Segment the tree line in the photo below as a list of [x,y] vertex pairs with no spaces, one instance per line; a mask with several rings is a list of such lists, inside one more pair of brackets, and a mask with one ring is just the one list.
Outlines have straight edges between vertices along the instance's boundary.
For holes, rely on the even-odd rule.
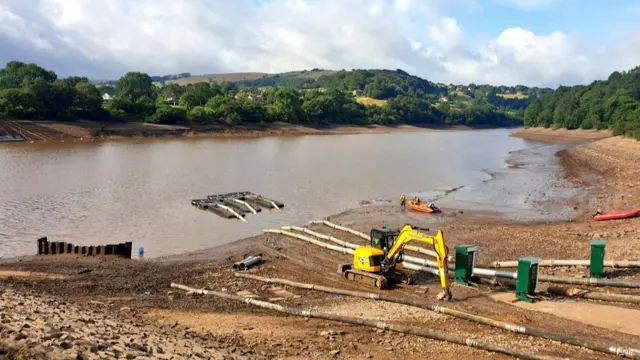
[[621,72],[614,72],[605,80],[595,81],[588,86],[559,87],[552,95],[532,102],[526,109],[524,115],[524,126],[532,126],[574,129],[611,129],[615,135],[628,135],[640,140],[640,66],[629,71]]
[[[383,125],[398,124],[433,125],[506,126],[522,123],[517,114],[497,109],[486,102],[472,99],[453,108],[447,103],[438,103],[437,85],[401,71],[364,71],[337,73],[335,78],[317,79],[322,87],[303,89],[287,86],[264,88],[251,87],[241,83],[198,83],[184,87],[173,83],[163,87],[156,86],[152,77],[145,73],[129,72],[116,81],[114,86],[95,87],[87,78],[73,77],[59,79],[56,74],[37,65],[13,61],[0,71],[0,116],[12,118],[73,121],[81,118],[108,121],[143,121],[166,124],[224,124],[228,125],[283,122],[314,126],[334,124],[352,124],[356,125],[377,124]],[[385,106],[365,106],[357,102],[350,87],[361,87],[366,95],[388,100]],[[103,94],[112,95],[105,100]]]

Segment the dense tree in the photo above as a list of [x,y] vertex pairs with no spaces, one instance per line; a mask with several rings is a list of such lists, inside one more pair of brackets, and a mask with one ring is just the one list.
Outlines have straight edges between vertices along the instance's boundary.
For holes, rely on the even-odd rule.
[[572,129],[580,128],[585,129],[602,129],[609,128],[616,134],[625,134],[640,139],[640,72],[638,67],[627,72],[614,72],[605,81],[596,81],[587,86],[559,87],[554,93],[540,101],[535,101],[526,108],[525,115],[525,126],[561,127]]
[[185,91],[183,87],[175,83],[171,83],[166,86],[162,89],[158,98],[158,101],[162,103],[169,103],[175,105],[179,103],[181,97]]
[[118,80],[115,86],[115,96],[121,99],[127,99],[134,103],[136,103],[140,98],[145,97],[152,99],[155,99],[155,93],[153,83],[149,75],[138,72],[129,72]]
[[[526,117],[528,125],[557,126],[556,122],[562,122],[561,126],[580,127],[597,127],[615,120],[620,124],[617,131],[628,132],[637,106],[638,87],[631,86],[625,73],[611,77],[617,81],[617,87],[599,86],[599,91],[588,98],[582,96],[585,90],[575,91],[560,88],[561,95],[549,95],[550,89],[528,88],[524,86],[504,87],[471,84],[464,86],[436,84],[399,70],[361,70],[330,72],[317,69],[263,77],[271,81],[267,89],[257,87],[258,81],[210,83],[202,82],[185,87],[172,83],[163,88],[154,87],[153,80],[161,82],[172,77],[153,78],[144,73],[130,72],[115,82],[104,83],[98,88],[82,77],[57,78],[56,74],[33,64],[13,62],[0,71],[0,116],[36,119],[55,119],[74,120],[78,118],[107,119],[114,121],[147,121],[168,124],[246,124],[277,121],[313,125],[346,124],[395,124],[404,123],[424,125],[454,124],[503,126],[518,124]],[[364,106],[357,101],[360,96],[384,100],[376,105]],[[571,101],[558,101],[567,92],[572,93]],[[113,99],[103,102],[102,94],[114,95]],[[525,106],[530,103],[536,104],[525,111]]]
[[39,79],[43,80],[48,83],[51,83],[57,79],[56,73],[47,70],[33,63],[29,64],[17,61],[10,61],[4,68],[0,70],[0,88],[6,89],[11,88],[18,88],[27,86]]

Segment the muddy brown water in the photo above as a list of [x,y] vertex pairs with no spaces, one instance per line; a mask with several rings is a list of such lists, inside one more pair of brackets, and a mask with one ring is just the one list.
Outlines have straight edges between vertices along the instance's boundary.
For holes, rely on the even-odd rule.
[[[135,247],[144,246],[145,258],[198,250],[259,233],[265,228],[304,223],[359,206],[362,201],[397,201],[400,193],[420,194],[426,199],[438,198],[438,204],[463,208],[465,202],[473,208],[486,208],[497,204],[499,209],[506,212],[526,203],[522,196],[508,197],[503,189],[508,182],[500,177],[491,191],[491,178],[513,172],[523,181],[542,174],[540,169],[533,171],[517,166],[510,168],[506,160],[521,151],[539,151],[541,144],[509,136],[512,130],[451,131],[323,136],[271,137],[252,139],[202,139],[134,140],[89,143],[7,144],[0,145],[0,257],[35,254],[37,237],[46,236],[52,241],[65,241],[80,245],[93,245],[133,240]],[[280,211],[264,211],[256,215],[247,214],[247,223],[221,218],[214,214],[194,208],[189,201],[212,194],[232,191],[252,191],[282,201],[286,207]],[[509,192],[527,193],[527,184],[513,186]],[[463,189],[442,197],[445,191],[460,185]],[[540,188],[545,174],[529,188]],[[547,158],[553,154],[553,148],[546,148]]]

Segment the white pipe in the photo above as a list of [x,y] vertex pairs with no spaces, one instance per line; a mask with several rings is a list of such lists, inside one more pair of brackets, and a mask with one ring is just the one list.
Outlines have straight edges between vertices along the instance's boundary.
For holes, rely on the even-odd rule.
[[255,210],[251,205],[244,201],[238,199],[232,198],[230,199],[235,202],[243,205],[247,207],[253,214],[257,214],[256,208]]
[[[590,266],[590,260],[544,260],[539,263],[539,266],[543,267],[558,266]],[[625,268],[633,268],[640,267],[640,261],[636,261],[622,260],[618,261],[612,260],[604,260],[604,267]],[[518,265],[518,261],[497,261],[491,264],[495,268],[516,268]]]
[[227,206],[216,203],[215,205],[220,207],[230,212],[238,218],[244,222],[248,222],[247,220],[235,211],[229,207]]
[[328,244],[323,242],[307,237],[303,235],[296,234],[288,231],[276,229],[267,229],[263,231],[266,233],[271,233],[280,234],[296,238],[319,246],[325,248],[332,250],[341,252],[347,254],[353,254],[355,250],[347,248]]
[[[343,231],[347,232],[360,237],[370,242],[370,236],[364,233],[342,226],[333,223],[326,220],[321,221],[311,221],[310,224],[323,224],[332,228]],[[405,250],[417,252],[435,257],[437,257],[437,253],[434,251],[426,249],[419,247],[409,245],[405,245]],[[453,261],[453,256],[449,255],[447,259],[449,262]]]
[[[325,248],[332,250],[341,252],[347,254],[354,254],[354,249],[327,244],[323,242],[310,238],[306,236],[293,233],[285,230],[271,229],[265,229],[264,232],[269,233],[280,234],[299,239],[319,246]],[[404,267],[412,270],[424,272],[436,275],[440,275],[437,269],[427,267],[416,264],[409,262],[403,262]],[[453,274],[453,272],[449,270],[449,274]],[[423,259],[418,259],[421,261]],[[407,260],[405,256],[405,260]]]
[[[316,232],[305,228],[294,226],[283,226],[282,229],[285,230],[294,230],[304,232],[313,236],[336,243],[342,246],[350,248],[355,249],[361,246],[361,245],[350,243],[331,236]],[[434,261],[408,255],[404,255],[404,260],[410,262],[418,264],[418,265],[436,267],[436,269],[438,265],[436,261]],[[448,268],[451,269],[455,269],[455,265],[449,263]],[[405,245],[405,250],[407,247]]]
[[282,226],[281,228],[284,230],[294,230],[307,233],[307,234],[326,240],[331,241],[340,245],[344,247],[355,249],[361,246],[360,245],[352,243],[347,242],[334,237],[319,233],[305,228],[294,226]]
[[263,198],[261,198],[271,203],[275,209],[280,209],[277,204],[273,201],[269,199]]
[[473,271],[473,275],[487,277],[497,277],[504,278],[517,279],[517,273],[511,272],[500,271],[488,269],[474,268]]

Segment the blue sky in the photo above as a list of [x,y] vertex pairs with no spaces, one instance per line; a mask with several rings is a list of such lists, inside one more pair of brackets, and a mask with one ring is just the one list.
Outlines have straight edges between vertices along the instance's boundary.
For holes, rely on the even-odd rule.
[[482,12],[472,12],[460,13],[459,18],[466,31],[495,37],[506,27],[522,27],[537,33],[546,33],[554,31],[561,31],[569,34],[573,34],[602,42],[610,40],[616,27],[630,27],[640,25],[640,1],[626,0],[611,0],[607,1],[595,0],[557,0],[549,5],[529,8],[522,8],[512,4],[504,4],[497,0],[479,0],[482,7]]
[[159,74],[186,72],[197,74],[256,71],[270,73],[304,69],[399,68],[434,81],[449,83],[521,84],[552,87],[590,82],[595,79],[606,78],[612,71],[631,69],[640,63],[640,0],[259,0],[112,0],[108,1],[78,0],[0,0],[0,62],[16,60],[37,62],[65,76],[75,74],[103,78],[116,78],[130,70]]

